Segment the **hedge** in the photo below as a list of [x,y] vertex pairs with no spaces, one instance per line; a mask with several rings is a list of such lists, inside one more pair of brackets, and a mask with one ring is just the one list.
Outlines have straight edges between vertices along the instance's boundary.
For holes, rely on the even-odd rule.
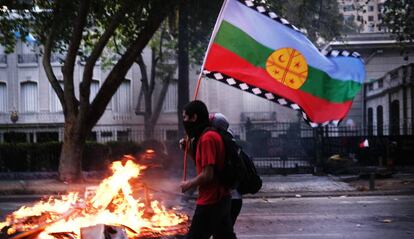
[[[38,143],[32,144],[26,143],[8,144],[10,143],[0,144],[0,172],[34,172],[41,171],[45,172],[58,171],[59,159],[62,143],[60,142],[49,142],[47,143]],[[130,154],[134,155],[141,151],[141,147],[139,144],[132,142],[109,142],[104,144],[93,142],[87,142],[84,151],[83,163],[82,161],[83,170],[88,171],[103,170],[113,161],[118,159],[123,156],[121,155]]]

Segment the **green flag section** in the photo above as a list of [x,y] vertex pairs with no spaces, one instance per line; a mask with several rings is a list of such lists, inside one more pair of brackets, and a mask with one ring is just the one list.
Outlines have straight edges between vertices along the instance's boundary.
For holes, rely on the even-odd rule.
[[344,118],[352,105],[352,100],[361,88],[365,75],[364,65],[360,59],[352,56],[342,56],[327,57],[321,54],[304,35],[288,26],[282,21],[278,21],[257,11],[251,6],[247,7],[248,1],[228,0],[220,17],[220,24],[206,57],[204,68],[207,72],[217,72],[256,88],[256,92],[268,92],[298,105],[297,109],[302,110],[307,121],[316,124],[322,124],[328,122],[337,122]]

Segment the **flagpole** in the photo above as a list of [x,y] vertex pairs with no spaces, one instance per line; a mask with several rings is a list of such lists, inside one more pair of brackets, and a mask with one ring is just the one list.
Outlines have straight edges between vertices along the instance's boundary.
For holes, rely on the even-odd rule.
[[213,43],[215,37],[218,31],[218,29],[223,17],[222,17],[225,7],[226,7],[229,0],[224,0],[223,4],[217,19],[215,25],[213,29],[212,35],[210,39],[206,53],[204,58],[203,61],[201,68],[200,77],[202,73],[203,72],[206,60],[206,56],[207,56],[210,49]]
[[[198,96],[200,86],[205,63],[206,61],[206,57],[210,49],[214,39],[217,33],[220,22],[221,23],[222,19],[222,15],[227,4],[228,0],[224,0],[223,4],[220,11],[213,30],[212,35],[209,41],[208,47],[205,55],[203,61],[199,75],[194,93],[194,95],[193,99],[196,100]],[[187,167],[188,149],[189,141],[188,143],[188,138],[186,136],[185,142],[184,159],[183,180],[184,181],[186,180],[187,174]]]

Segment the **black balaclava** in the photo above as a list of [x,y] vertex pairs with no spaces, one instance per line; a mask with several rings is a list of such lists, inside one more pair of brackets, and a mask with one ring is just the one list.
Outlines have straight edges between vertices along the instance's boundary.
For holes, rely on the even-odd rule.
[[196,113],[197,117],[197,118],[195,122],[185,121],[183,121],[184,128],[187,134],[190,138],[194,138],[192,137],[198,138],[206,128],[210,125],[209,120],[209,115],[208,110],[206,106],[203,102],[198,100],[193,100],[183,107],[185,112],[191,119]]

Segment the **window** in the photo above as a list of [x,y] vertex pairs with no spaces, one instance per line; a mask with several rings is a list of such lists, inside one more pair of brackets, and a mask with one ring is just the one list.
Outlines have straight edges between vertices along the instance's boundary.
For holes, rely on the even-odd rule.
[[22,53],[18,54],[18,63],[22,63],[26,64],[27,63],[38,63],[38,56],[36,53],[36,46],[34,42],[30,42],[26,43],[21,43],[21,52]]
[[377,17],[379,21],[382,21],[383,19],[383,15],[382,14],[378,14]]
[[373,89],[373,83],[369,83],[368,86],[368,91],[372,91]]
[[343,10],[344,12],[351,11],[355,10],[354,5],[350,4],[352,5],[345,5],[343,8]]
[[37,112],[38,110],[38,87],[36,82],[26,81],[28,82],[22,82],[21,84],[20,107],[20,111],[24,113],[27,112]]
[[91,103],[93,101],[99,90],[99,81],[94,79],[93,79],[91,83],[90,90],[90,96],[89,98]]
[[378,80],[378,88],[382,88],[383,86],[383,79],[379,79],[381,80]]
[[4,134],[4,142],[9,143],[23,143],[27,142],[27,137],[26,133],[16,132],[7,132],[5,133]]
[[369,12],[373,12],[374,11],[374,7],[375,6],[372,5],[368,6],[368,10]]
[[117,141],[123,142],[127,142],[131,139],[129,139],[130,131],[126,130],[127,131],[117,131]]
[[101,133],[101,137],[112,137],[113,135],[114,134],[110,131],[104,131],[102,132]]
[[166,112],[176,112],[178,103],[177,104],[178,99],[177,94],[178,96],[178,82],[174,80],[169,82],[168,90],[165,97],[163,105],[163,111]]
[[372,21],[370,22],[374,21],[374,16],[368,16],[368,21]]
[[384,10],[384,4],[378,4],[377,7],[378,11],[381,12]]
[[[62,105],[57,95],[52,87],[51,88],[51,112],[62,112],[63,110]],[[62,89],[64,88],[64,84],[63,81],[59,81],[59,83]]]
[[131,112],[131,81],[127,79],[125,79],[120,86],[114,96],[114,112],[121,113],[127,113]]
[[37,133],[36,134],[37,141],[38,143],[51,142],[55,142],[59,141],[59,133],[57,132],[39,132]]
[[0,113],[6,113],[7,111],[7,87],[6,83],[2,82],[0,82]]

